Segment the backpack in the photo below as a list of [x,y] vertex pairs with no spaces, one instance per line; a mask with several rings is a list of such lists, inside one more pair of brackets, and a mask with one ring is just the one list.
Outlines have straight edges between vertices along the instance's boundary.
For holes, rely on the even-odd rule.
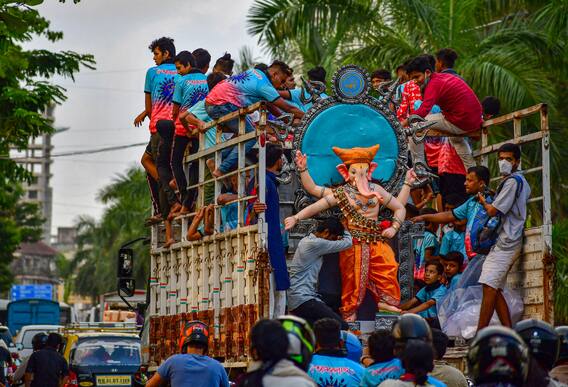
[[[502,222],[501,215],[491,217],[482,206],[475,215],[470,232],[470,238],[472,251],[479,254],[488,254],[492,246],[496,243]],[[517,184],[515,195],[515,200],[517,200],[521,192],[523,184],[522,178],[520,176],[513,174],[502,181],[497,189],[496,196],[501,190],[504,184],[508,179],[512,178],[516,180]],[[494,198],[488,196],[485,201],[490,204],[493,202]]]

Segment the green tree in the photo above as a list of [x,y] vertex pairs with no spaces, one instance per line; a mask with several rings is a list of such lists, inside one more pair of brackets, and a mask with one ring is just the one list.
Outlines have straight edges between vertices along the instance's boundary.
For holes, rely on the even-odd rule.
[[40,239],[42,230],[42,226],[44,219],[41,217],[38,204],[32,203],[20,203],[24,191],[19,184],[15,184],[0,192],[0,242],[0,283],[0,292],[3,293],[10,289],[13,279],[9,266],[13,258],[14,252],[22,242],[33,242]]
[[30,139],[53,131],[52,122],[43,116],[46,107],[65,100],[64,89],[49,82],[50,78],[56,75],[72,78],[82,65],[93,69],[94,60],[91,55],[84,55],[71,51],[53,52],[43,49],[26,50],[21,45],[37,37],[46,37],[51,43],[63,39],[62,32],[49,30],[49,21],[42,17],[34,7],[42,3],[42,0],[0,0],[0,241],[0,289],[4,289],[12,283],[9,267],[14,252],[21,242],[35,238],[42,221],[38,214],[38,209],[30,204],[17,204],[22,195],[19,183],[31,179],[31,174],[9,157],[10,148],[21,150],[26,148]]
[[49,21],[40,16],[39,12],[31,7],[41,4],[43,0],[32,0],[20,1],[0,0],[0,155],[5,156],[0,159],[0,188],[15,181],[21,181],[31,176],[23,168],[7,157],[11,148],[25,149],[30,138],[53,131],[52,122],[43,115],[45,108],[54,103],[62,103],[65,99],[64,89],[47,81],[55,75],[73,78],[74,74],[79,71],[81,65],[93,69],[94,59],[92,55],[84,55],[71,51],[53,52],[43,49],[25,50],[21,45],[39,36],[47,38],[51,43],[63,39],[63,32],[49,30]]
[[257,60],[254,55],[253,49],[249,46],[243,46],[239,51],[238,56],[238,60],[235,64],[235,73],[240,73],[245,71],[251,68],[256,64]]
[[[499,97],[506,112],[544,101],[555,103],[556,88],[547,76],[553,76],[562,52],[560,44],[549,39],[551,35],[535,25],[535,17],[546,18],[539,6],[548,2],[517,1],[489,2],[482,0],[406,0],[398,1],[347,0],[258,0],[250,8],[248,18],[249,32],[258,37],[261,43],[272,55],[286,57],[287,53],[300,54],[302,69],[319,64],[331,71],[348,62],[358,63],[370,70],[379,67],[392,69],[412,57],[425,52],[432,53],[443,47],[453,47],[459,54],[457,69],[480,96],[491,95]],[[559,27],[564,20],[557,16]]]
[[[117,176],[111,184],[103,188],[99,193],[98,197],[101,202],[107,206],[100,221],[87,217],[81,217],[76,225],[78,229],[78,250],[71,264],[71,270],[76,274],[73,283],[73,290],[78,294],[94,298],[99,295],[116,289],[116,274],[117,256],[120,246],[129,241],[149,234],[149,230],[144,227],[142,220],[150,215],[151,204],[147,190],[146,174],[139,167],[134,167],[127,170],[125,174]],[[149,247],[141,244],[133,245],[136,257],[135,269],[134,274],[139,287],[144,287],[148,276],[149,260]]]
[[[249,32],[258,37],[264,48],[274,56],[291,54],[299,58],[302,69],[318,64],[332,71],[345,63],[356,63],[370,70],[380,67],[392,69],[412,57],[422,53],[433,53],[444,47],[452,47],[460,55],[455,67],[480,97],[492,95],[500,99],[503,112],[510,112],[542,102],[549,104],[553,154],[552,163],[554,184],[566,186],[568,173],[561,163],[568,157],[566,129],[568,122],[568,107],[564,102],[568,96],[568,3],[563,0],[547,1],[525,0],[518,1],[452,0],[257,0],[250,8],[248,16]],[[555,217],[561,217],[568,213],[568,202],[558,189],[553,194]],[[311,44],[320,36],[324,36],[323,45]]]

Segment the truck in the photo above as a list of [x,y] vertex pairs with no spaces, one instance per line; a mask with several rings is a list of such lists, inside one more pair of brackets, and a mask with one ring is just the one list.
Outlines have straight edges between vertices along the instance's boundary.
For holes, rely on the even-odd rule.
[[13,334],[15,334],[21,330],[21,328],[27,325],[59,325],[61,316],[61,312],[59,303],[55,301],[42,299],[24,299],[10,302],[7,307],[7,317],[8,327]]
[[[206,160],[213,157],[218,164],[222,149],[233,146],[238,147],[238,169],[230,174],[238,175],[238,200],[239,227],[221,232],[221,206],[215,205],[214,234],[195,241],[184,240],[193,213],[176,219],[176,243],[164,249],[164,225],[152,225],[150,276],[148,290],[148,305],[142,337],[142,363],[154,369],[169,356],[177,352],[182,322],[199,319],[212,327],[208,354],[221,360],[226,368],[246,367],[249,361],[248,334],[253,324],[260,318],[272,318],[271,297],[266,239],[267,226],[261,214],[256,224],[245,224],[246,205],[255,200],[265,201],[265,146],[268,136],[280,140],[287,149],[287,161],[280,178],[285,185],[280,185],[281,219],[300,209],[312,200],[301,188],[293,166],[291,153],[320,146],[328,139],[318,142],[315,132],[325,136],[326,125],[350,125],[356,121],[360,124],[341,140],[368,147],[377,135],[387,148],[382,163],[391,170],[386,187],[394,194],[402,185],[405,169],[407,136],[444,135],[428,128],[412,133],[402,128],[389,108],[396,84],[391,84],[379,91],[380,99],[369,96],[369,75],[355,66],[345,66],[335,75],[332,84],[334,95],[324,100],[314,96],[314,103],[297,128],[292,130],[281,122],[269,122],[266,104],[259,103],[243,108],[206,125],[211,128],[236,117],[239,121],[239,135],[221,143],[219,130],[216,145],[203,149],[204,139],[200,134],[200,151],[185,158],[186,174],[191,162],[199,165],[199,181],[187,188],[198,190],[198,207],[206,206],[206,190],[213,190],[215,197],[221,192],[222,179],[206,178]],[[554,323],[554,258],[552,254],[552,221],[550,195],[550,137],[546,104],[541,104],[485,121],[478,135],[480,139],[474,154],[480,164],[495,168],[497,148],[506,141],[521,145],[535,157],[523,159],[523,170],[533,189],[522,254],[509,273],[508,286],[520,293],[524,306],[522,318],[537,318]],[[403,301],[413,296],[413,241],[422,237],[424,228],[405,221],[393,246],[399,263],[399,279]],[[352,326],[354,330],[364,333],[389,324],[389,318],[372,312],[371,316],[361,320]],[[315,225],[310,221],[300,223],[290,234],[289,257],[293,254],[296,243]],[[467,346],[458,342],[456,347],[448,351],[447,359],[463,370]],[[253,139],[258,142],[258,157],[255,161],[246,160],[243,143]],[[245,121],[248,115],[257,111],[260,118],[253,132],[245,133]],[[246,189],[248,179],[255,179],[256,192],[252,193]],[[351,113],[358,107],[361,113]]]

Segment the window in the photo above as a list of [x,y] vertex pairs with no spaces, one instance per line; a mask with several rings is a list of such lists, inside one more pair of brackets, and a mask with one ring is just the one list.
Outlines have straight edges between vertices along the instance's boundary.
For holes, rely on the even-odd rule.
[[128,365],[140,366],[140,344],[139,339],[130,338],[114,337],[108,337],[91,338],[84,340],[80,340],[77,345],[75,351],[70,355],[72,356],[71,363],[79,364],[83,366]]
[[31,199],[37,199],[38,197],[38,191],[34,190],[30,190],[29,192],[28,190],[28,198]]

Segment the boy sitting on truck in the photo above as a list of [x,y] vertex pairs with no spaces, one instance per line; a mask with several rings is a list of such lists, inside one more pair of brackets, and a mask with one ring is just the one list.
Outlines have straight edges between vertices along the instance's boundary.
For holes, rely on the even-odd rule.
[[438,328],[440,327],[437,315],[437,304],[443,299],[446,294],[447,289],[441,282],[444,273],[444,269],[442,265],[439,261],[429,261],[425,264],[424,281],[426,286],[419,291],[411,300],[401,305],[400,309],[405,313],[415,313],[423,317],[433,327]]
[[213,222],[213,218],[214,205],[213,204],[201,208],[194,217],[188,229],[186,239],[189,241],[195,241],[200,239],[204,236],[213,234],[214,227]]
[[456,251],[452,251],[448,253],[441,257],[441,262],[444,267],[444,273],[446,281],[446,286],[449,291],[456,289],[459,281],[461,277],[462,268],[464,257],[461,252]]
[[[415,265],[414,276],[416,281],[423,282],[424,278],[425,264],[426,262],[436,258],[437,259],[439,251],[439,243],[436,234],[439,226],[435,223],[427,221],[425,223],[425,230],[423,240],[417,241],[414,247],[415,255]],[[420,210],[420,215],[432,214],[436,214],[437,210],[427,207]]]
[[[441,241],[439,253],[443,257],[452,251],[459,251],[464,257],[466,256],[465,245],[465,240],[466,220],[455,220],[448,223],[444,228],[444,234]],[[461,195],[452,193],[448,195],[445,201],[444,208],[445,211],[451,211],[463,204],[465,202],[465,198]]]

